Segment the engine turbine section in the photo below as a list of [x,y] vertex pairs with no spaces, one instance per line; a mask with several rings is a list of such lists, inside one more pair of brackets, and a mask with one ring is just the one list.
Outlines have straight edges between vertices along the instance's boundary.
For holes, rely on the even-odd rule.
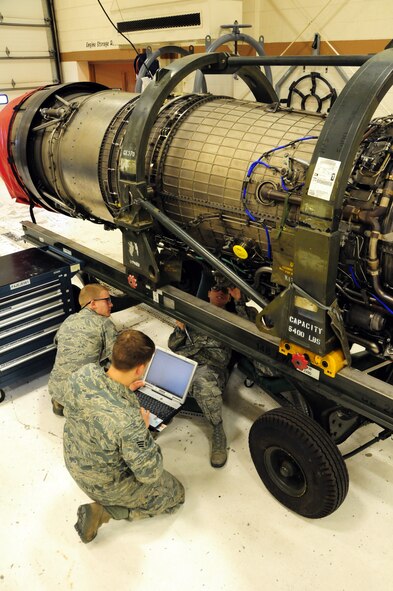
[[[144,166],[148,201],[254,290],[267,303],[280,300],[280,296],[293,282],[296,228],[304,224],[301,214],[303,192],[315,147],[326,121],[326,116],[283,108],[276,103],[247,102],[223,96],[192,94],[165,100],[149,132]],[[138,237],[125,250],[125,263],[130,270],[156,282],[160,280],[181,282],[190,269],[207,268],[196,252],[158,221],[124,216],[123,187],[119,167],[127,148],[124,139],[135,108],[146,97],[108,89],[92,83],[74,83],[40,89],[11,103],[0,114],[1,146],[1,174],[12,197],[63,214],[105,224],[109,228],[120,227],[126,236]],[[359,145],[348,181],[338,222],[340,238],[335,293],[349,343],[358,343],[379,356],[392,356],[393,280],[393,205],[393,116],[372,120]],[[310,349],[323,354],[323,347],[311,342]],[[151,259],[156,259],[156,269],[148,265]],[[194,281],[189,281],[191,291],[196,291]],[[270,328],[265,317],[265,330]]]

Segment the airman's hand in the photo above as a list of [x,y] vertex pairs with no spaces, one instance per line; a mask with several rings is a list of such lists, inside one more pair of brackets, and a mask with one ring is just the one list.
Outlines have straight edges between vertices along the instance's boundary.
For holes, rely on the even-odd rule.
[[231,287],[229,288],[228,289],[228,293],[232,296],[235,301],[240,301],[242,296],[241,291],[238,287]]
[[135,391],[144,386],[145,384],[146,383],[142,380],[138,380],[130,384],[129,388],[131,389],[129,390]]
[[140,411],[143,419],[147,428],[149,427],[150,417],[150,411],[145,409],[141,407]]
[[136,289],[138,284],[137,285],[137,280],[135,276],[131,274],[127,278],[129,286],[133,288],[134,289]]

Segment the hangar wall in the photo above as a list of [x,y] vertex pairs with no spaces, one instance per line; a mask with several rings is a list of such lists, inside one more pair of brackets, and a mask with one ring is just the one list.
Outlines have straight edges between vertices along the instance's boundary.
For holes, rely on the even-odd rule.
[[[256,0],[203,0],[196,6],[188,0],[176,0],[172,2],[160,2],[153,0],[130,2],[126,0],[102,0],[102,4],[114,23],[143,18],[181,14],[198,11],[201,15],[201,27],[190,27],[187,31],[178,28],[125,33],[139,49],[149,45],[155,48],[171,43],[187,48],[191,44],[195,46],[195,51],[204,51],[204,38],[207,33],[214,40],[229,31],[220,29],[220,25],[232,23],[236,20],[253,26],[242,31],[256,39],[263,35],[265,51],[270,55],[312,54],[311,44],[316,33],[320,33],[320,52],[324,54],[374,53],[382,50],[391,39],[390,23],[393,19],[393,4],[388,0],[377,0],[371,3],[366,0]],[[74,80],[77,74],[80,80],[90,79],[106,83],[101,79],[94,78],[94,65],[101,61],[128,62],[135,58],[135,51],[113,28],[96,0],[54,0],[59,32],[63,73],[66,81]],[[339,73],[334,69],[312,68],[317,72],[326,76],[339,92],[345,83],[344,78],[352,75],[356,68],[346,68]],[[248,92],[241,81],[226,82],[224,90],[237,98],[249,98]],[[285,96],[289,85],[302,74],[312,70],[299,68],[287,78],[281,96]],[[274,67],[274,83],[281,79],[286,69]],[[243,54],[253,53],[250,47],[240,43],[239,52]],[[386,98],[382,109],[391,110],[389,98]],[[189,92],[192,88],[192,82],[185,83],[182,89]],[[217,84],[208,89],[215,93]],[[226,49],[233,51],[233,45]]]
[[[133,43],[140,45],[159,44],[169,39],[173,42],[198,43],[208,34],[216,36],[223,21],[231,23],[242,18],[242,0],[200,0],[197,5],[191,0],[173,0],[169,2],[154,0],[117,0],[115,1],[101,1],[102,6],[115,24],[122,22],[140,23],[145,19],[151,19],[151,27],[140,26],[129,35]],[[119,45],[123,45],[127,42],[111,25],[99,4],[96,0],[55,0],[56,12],[63,51],[106,50],[114,49]],[[159,17],[172,17],[172,21],[167,23],[162,27],[154,20]],[[195,15],[195,19],[181,19],[185,16]],[[185,22],[191,23],[186,26]]]
[[366,53],[378,50],[369,48],[378,47],[373,42],[382,40],[382,43],[390,41],[392,33],[393,4],[388,0],[375,0],[371,2],[363,0],[281,0],[243,0],[243,12],[246,22],[254,22],[254,27],[258,34],[264,34],[267,44],[287,44],[294,41],[299,42],[308,42],[315,32],[319,32],[325,40],[333,43],[339,41],[340,53],[344,53],[343,47],[354,48],[357,41],[361,41],[362,50]]
[[[320,54],[374,53],[382,50],[391,39],[390,24],[393,20],[393,4],[388,0],[376,0],[372,3],[366,0],[253,0],[202,0],[197,6],[189,0],[176,0],[169,2],[154,0],[101,0],[101,4],[114,23],[160,16],[200,13],[200,26],[180,27],[129,32],[125,34],[140,50],[150,44],[153,49],[169,43],[180,45],[185,48],[194,45],[196,51],[204,51],[204,38],[208,34],[215,40],[228,30],[220,29],[220,25],[232,23],[236,20],[253,26],[241,31],[257,39],[263,35],[265,51],[270,55],[311,54],[314,35],[320,34]],[[55,11],[60,47],[63,81],[90,80],[132,91],[135,79],[132,63],[136,54],[134,49],[112,26],[97,0],[51,0]],[[283,84],[280,97],[286,96],[290,84],[306,72],[316,71],[328,79],[339,92],[345,83],[344,78],[352,75],[356,68],[346,68],[339,72],[332,68],[315,68],[298,68],[290,74]],[[9,0],[2,0],[0,13],[5,16],[23,16],[28,19],[33,18],[33,7],[42,5],[45,0],[20,0],[16,3]],[[220,91],[241,99],[249,97],[248,91],[241,81],[222,81]],[[38,71],[39,61],[31,61],[28,66],[30,78],[39,84],[53,82],[50,70],[43,72]],[[0,78],[1,87],[8,88],[7,80],[15,79],[23,65],[15,60],[6,64],[6,74]],[[17,35],[22,35],[24,47],[32,51],[38,48],[38,32],[24,30]],[[285,74],[286,68],[275,67],[273,73],[275,84]],[[393,111],[393,103],[388,95],[381,109],[385,113]],[[247,45],[239,42],[238,53],[249,54],[254,51]],[[215,92],[218,85],[211,77],[209,90]],[[184,81],[183,90],[192,90],[192,81]],[[233,52],[233,45],[223,48]],[[161,66],[167,62],[163,58]]]
[[[382,51],[392,39],[393,3],[388,0],[377,0],[371,3],[367,0],[286,0],[243,0],[243,14],[244,22],[252,22],[254,35],[264,35],[266,52],[270,55],[310,55],[312,51],[311,45],[317,32],[320,36],[320,53],[328,55],[347,54],[370,54]],[[328,78],[339,92],[345,83],[338,71],[331,68],[313,67],[313,70]],[[385,115],[393,111],[393,100],[390,92],[377,112]],[[297,78],[304,73],[310,72],[312,68],[298,68],[286,81],[286,88]],[[273,71],[275,82],[283,75],[286,69],[275,67]],[[342,68],[341,74],[350,78],[357,68]]]

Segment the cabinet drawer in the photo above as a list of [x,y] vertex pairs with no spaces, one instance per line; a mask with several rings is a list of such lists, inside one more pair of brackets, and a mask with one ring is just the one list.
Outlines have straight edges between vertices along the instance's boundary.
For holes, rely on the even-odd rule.
[[13,370],[15,367],[22,366],[26,363],[34,359],[36,359],[50,352],[55,350],[56,346],[52,343],[40,348],[15,358],[3,363],[0,363],[0,377],[3,377],[9,371]]

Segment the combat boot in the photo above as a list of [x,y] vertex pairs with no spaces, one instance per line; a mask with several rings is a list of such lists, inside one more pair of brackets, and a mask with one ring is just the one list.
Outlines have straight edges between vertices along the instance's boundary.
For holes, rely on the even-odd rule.
[[222,422],[217,425],[213,426],[212,446],[211,457],[211,465],[216,468],[221,467],[226,463],[227,459],[227,448],[226,450],[227,443],[226,436],[224,431]]
[[96,537],[99,527],[103,524],[108,522],[111,518],[111,516],[100,503],[94,502],[95,503],[85,504],[78,507],[77,514],[78,518],[77,522],[74,526],[83,543],[89,543]]
[[52,397],[52,405],[53,413],[57,415],[58,416],[64,416],[64,412],[63,411],[64,407],[54,399]]

